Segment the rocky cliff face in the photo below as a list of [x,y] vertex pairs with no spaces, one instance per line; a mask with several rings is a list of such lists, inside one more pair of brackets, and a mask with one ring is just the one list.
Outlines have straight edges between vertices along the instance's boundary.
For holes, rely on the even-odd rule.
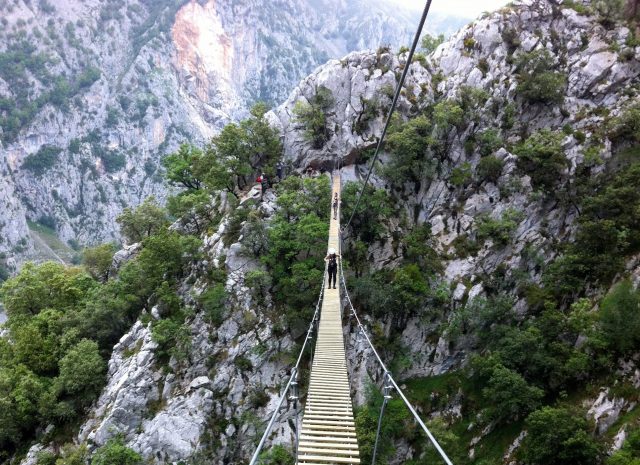
[[271,103],[282,101],[299,79],[332,56],[340,56],[357,48],[377,48],[382,42],[397,46],[409,41],[415,17],[394,9],[394,14],[381,2],[363,8],[364,2],[290,0],[278,3],[249,1],[231,2],[97,0],[86,2],[16,1],[2,4],[3,33],[0,42],[0,117],[1,135],[0,180],[3,211],[0,250],[21,261],[30,258],[57,258],[28,221],[46,224],[61,240],[59,248],[119,239],[114,219],[124,206],[135,206],[151,194],[162,199],[167,192],[158,175],[161,158],[184,140],[203,144],[227,122],[245,115],[249,107],[259,99]]
[[[630,45],[628,28],[605,28],[597,19],[550,1],[525,0],[486,16],[459,31],[431,55],[412,64],[397,111],[405,119],[437,101],[452,101],[471,95],[482,95],[467,124],[447,128],[448,147],[438,172],[394,189],[410,225],[428,223],[445,268],[442,277],[449,311],[461,308],[467,301],[486,294],[491,286],[506,284],[518,273],[537,283],[542,269],[555,255],[554,243],[570,240],[575,232],[577,213],[534,192],[531,177],[518,171],[512,148],[526,134],[541,128],[561,129],[568,126],[561,143],[568,161],[561,175],[571,180],[594,144],[602,162],[593,168],[594,174],[603,169],[613,154],[611,140],[592,140],[603,119],[603,108],[614,117],[637,95],[635,87],[640,71],[640,47]],[[234,300],[229,317],[217,328],[208,327],[196,314],[191,324],[192,347],[186,365],[172,364],[170,375],[158,369],[147,325],[139,322],[120,340],[109,363],[109,383],[76,439],[98,446],[114,435],[122,433],[128,445],[155,463],[198,462],[203,454],[214,463],[241,463],[249,458],[262,419],[271,412],[289,365],[276,356],[294,345],[288,337],[274,337],[274,329],[255,308],[243,279],[248,271],[262,266],[242,255],[242,233],[238,243],[226,246],[221,239],[230,220],[224,219],[216,232],[204,236],[206,259],[194,268],[223,262],[229,276],[226,285]],[[406,62],[406,55],[383,51],[350,53],[341,60],[332,60],[305,78],[269,117],[284,136],[285,157],[298,169],[343,166],[344,181],[361,179],[363,151],[374,145],[383,125],[383,108],[389,104],[389,94]],[[231,16],[210,4],[191,3],[179,11],[172,34],[180,67],[171,71],[181,92],[190,95],[184,110],[201,116],[202,96],[211,95],[211,86],[234,94],[234,45],[225,25]],[[446,312],[429,320],[410,318],[399,328],[402,345],[410,349],[401,376],[407,378],[442,374],[463,365],[468,359],[469,340],[450,341],[443,332],[452,315]],[[557,71],[567,76],[563,104],[526,104],[518,93],[517,65],[513,57],[536,50],[547,50]],[[336,101],[326,113],[330,138],[321,149],[313,148],[292,116],[297,101],[310,101],[321,85],[329,89]],[[476,233],[481,217],[499,219],[514,209],[521,212],[506,246],[488,239],[475,254],[458,254],[456,246],[464,237]],[[492,149],[503,168],[491,181],[457,182],[451,175],[457,171],[475,173],[481,158],[480,148],[466,142],[498,126],[503,133],[502,142]],[[362,403],[368,378],[381,376],[356,334],[347,327],[346,332],[356,403]],[[632,403],[605,390],[587,401],[601,433],[606,430]],[[366,254],[374,269],[393,268],[401,259],[392,238],[371,244]],[[274,442],[290,443],[292,421],[285,414],[272,437]],[[212,48],[225,66],[217,67],[198,57],[198,43]],[[181,295],[187,302],[200,292],[200,285],[186,279]],[[464,450],[471,456],[489,428],[478,432]],[[461,410],[455,402],[434,414],[458,418]],[[631,363],[620,371],[637,386],[637,368]],[[275,200],[269,195],[260,208],[268,222]],[[401,463],[413,454],[406,443],[391,463]],[[259,407],[248,402],[256,392],[269,395],[267,402]],[[527,316],[526,300],[514,294],[517,314]],[[372,100],[381,108],[356,127]],[[503,451],[508,464],[523,435],[519,435],[514,443]],[[197,23],[205,18],[215,25],[213,36]],[[388,181],[375,174],[374,185],[391,191]],[[393,317],[383,319],[381,333],[389,333]],[[636,282],[640,271],[632,260],[628,265]],[[618,448],[624,436],[624,427],[616,436]],[[389,164],[389,154],[382,155],[383,166]],[[204,117],[198,120],[207,127],[211,122]]]

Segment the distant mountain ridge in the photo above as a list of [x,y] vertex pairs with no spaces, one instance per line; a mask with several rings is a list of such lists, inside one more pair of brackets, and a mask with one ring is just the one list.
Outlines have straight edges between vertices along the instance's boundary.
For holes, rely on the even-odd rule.
[[15,269],[16,260],[54,258],[38,246],[27,220],[47,226],[64,242],[74,246],[118,239],[115,219],[123,207],[136,205],[150,195],[163,199],[166,189],[158,175],[160,159],[182,141],[205,142],[227,122],[245,115],[251,104],[261,99],[272,104],[283,102],[298,81],[329,58],[338,58],[355,49],[375,49],[382,43],[396,47],[410,42],[417,19],[413,14],[380,1],[310,0],[287,0],[275,3],[252,0],[233,1],[67,0],[53,2],[20,0],[0,5],[3,27],[0,37],[0,196],[3,208],[0,218],[0,251],[8,254],[8,269]]

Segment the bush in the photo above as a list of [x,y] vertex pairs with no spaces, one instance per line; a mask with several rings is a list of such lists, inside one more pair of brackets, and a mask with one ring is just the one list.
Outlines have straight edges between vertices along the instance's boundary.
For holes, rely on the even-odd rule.
[[264,465],[295,465],[295,459],[292,453],[283,446],[281,445],[274,445],[269,450],[264,452],[260,455],[259,462]]
[[598,465],[602,453],[602,449],[590,434],[590,428],[582,413],[574,412],[560,408],[544,407],[528,416],[526,423],[528,433],[522,442],[521,455],[526,465],[553,465],[560,463],[567,465]]
[[493,154],[497,150],[502,147],[504,143],[499,131],[495,129],[488,129],[476,136],[477,144],[479,149],[480,155],[484,157]]
[[489,182],[496,183],[500,177],[502,173],[504,166],[504,162],[496,157],[492,155],[482,158],[478,164],[477,169],[477,173],[478,177],[481,182]]
[[126,163],[126,159],[125,155],[114,150],[105,150],[101,152],[100,158],[106,172],[112,173],[116,172],[124,168]]
[[331,90],[323,86],[316,88],[316,94],[310,98],[308,104],[298,100],[293,110],[294,115],[297,122],[303,125],[305,138],[313,144],[314,148],[322,148],[329,137],[329,131],[326,124],[326,112],[334,103],[334,99]]
[[177,185],[190,190],[198,190],[201,186],[201,182],[194,174],[193,168],[199,164],[203,156],[202,151],[196,147],[188,144],[182,144],[177,152],[168,155],[162,160],[162,164],[166,171],[165,178],[172,184]]
[[115,245],[111,243],[107,243],[91,248],[85,248],[82,253],[82,263],[85,267],[85,268],[95,279],[103,282],[107,280],[112,263],[113,256],[116,251]]
[[219,326],[223,322],[226,315],[226,308],[227,294],[223,283],[217,283],[202,294],[198,299],[205,312],[205,316],[210,323],[215,326]]
[[561,178],[562,171],[568,167],[569,163],[564,153],[562,146],[563,135],[559,132],[552,132],[546,129],[543,129],[535,133],[517,146],[514,151],[518,157],[517,165],[520,170],[531,177],[532,184],[534,188],[546,191],[551,192]]
[[38,218],[37,223],[41,225],[54,231],[57,229],[57,223],[55,217],[54,217],[50,215],[43,215]]
[[99,392],[104,384],[106,372],[106,364],[100,356],[97,343],[90,340],[84,339],[68,351],[64,357],[59,362],[60,371],[58,381],[62,389],[69,395],[73,397],[75,402],[82,406],[88,405]]
[[471,166],[469,162],[465,162],[459,166],[452,169],[449,181],[453,186],[459,187],[463,186],[467,184],[471,181],[472,177],[471,170]]
[[358,134],[362,134],[369,126],[370,122],[379,116],[380,110],[380,106],[376,96],[371,99],[366,99],[361,97],[361,100],[363,108],[358,117],[355,124],[355,130]]
[[166,212],[157,203],[154,197],[149,197],[133,211],[131,208],[125,208],[121,214],[116,218],[116,222],[119,224],[122,235],[132,243],[139,242],[148,237],[158,232],[168,226],[169,222]]
[[382,170],[382,175],[396,185],[401,185],[408,181],[418,182],[423,176],[430,177],[435,174],[434,160],[428,156],[429,148],[433,142],[431,122],[424,116],[419,116],[408,121],[397,128],[393,128],[387,138],[386,146],[391,154],[389,162]]
[[625,140],[640,144],[640,105],[636,105],[626,109],[621,115],[616,118],[614,118],[610,125],[609,137],[616,141],[621,141]]
[[162,319],[154,323],[152,329],[152,340],[158,344],[156,352],[161,359],[167,359],[172,356],[179,360],[183,360],[186,355],[184,348],[190,344],[190,329],[185,325],[180,322],[180,314],[173,318]]
[[637,429],[629,433],[621,449],[613,453],[612,456],[607,459],[606,465],[640,465],[640,430]]
[[34,154],[27,155],[22,164],[22,168],[30,171],[37,176],[41,176],[56,165],[58,161],[58,155],[63,151],[60,148],[49,145],[44,145]]
[[637,212],[640,207],[640,192],[636,187],[640,182],[640,164],[634,164],[608,176],[593,194],[584,196],[582,214],[579,219],[575,242],[564,248],[564,255],[555,261],[543,276],[545,287],[560,301],[564,301],[581,293],[586,286],[599,285],[608,285],[618,272],[624,270],[624,257],[640,251],[640,224],[637,219]]
[[144,463],[141,455],[129,448],[125,446],[123,439],[120,437],[111,439],[103,446],[97,449],[91,460],[91,465],[141,465]]
[[443,43],[445,39],[444,34],[441,34],[437,36],[433,36],[427,33],[422,37],[421,47],[429,54],[435,51],[438,46]]
[[622,355],[626,355],[635,351],[640,347],[640,292],[634,289],[632,284],[629,280],[625,280],[616,285],[608,295],[603,300],[600,306],[600,320],[605,338],[608,344],[615,353]]
[[488,239],[492,239],[495,244],[504,246],[508,244],[512,238],[520,223],[524,218],[523,213],[509,207],[502,215],[500,219],[494,219],[487,216],[481,216],[478,221],[477,234],[478,239],[483,240]]
[[483,390],[483,395],[490,405],[488,413],[491,420],[501,422],[509,422],[516,421],[539,407],[544,394],[543,390],[534,386],[530,386],[524,378],[518,373],[499,364],[491,370],[486,386]]
[[90,66],[83,70],[77,79],[77,85],[79,89],[81,89],[89,87],[100,78],[101,74],[100,70],[95,67]]
[[564,95],[566,83],[566,77],[563,73],[551,71],[554,67],[553,59],[547,50],[537,50],[532,52],[524,53],[519,57],[516,68],[518,75],[519,82],[516,89],[517,93],[530,103],[561,104],[564,100]]

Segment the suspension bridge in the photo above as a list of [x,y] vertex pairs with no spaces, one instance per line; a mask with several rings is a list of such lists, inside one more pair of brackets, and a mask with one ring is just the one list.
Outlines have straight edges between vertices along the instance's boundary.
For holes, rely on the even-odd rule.
[[[452,463],[396,382],[373,345],[352,303],[346,287],[341,257],[340,212],[335,217],[331,217],[329,229],[328,249],[338,251],[338,287],[332,288],[328,285],[326,268],[324,275],[319,298],[300,353],[267,427],[249,465],[258,464],[260,454],[283,405],[285,400],[292,401],[295,409],[299,400],[298,381],[300,366],[306,349],[311,346],[315,336],[315,350],[312,357],[312,365],[301,428],[298,427],[296,418],[295,438],[296,463],[300,465],[361,464],[351,399],[351,390],[346,361],[344,337],[341,291],[357,330],[364,338],[382,373],[383,403],[380,412],[372,461],[375,465],[382,421],[386,405],[393,391],[401,398],[443,460],[448,465]],[[339,171],[334,171],[332,178],[332,198],[341,193],[341,179]]]
[[[299,355],[260,441],[249,464],[256,465],[285,400],[289,400],[297,412],[299,399],[298,380],[302,358],[316,336],[315,350],[312,354],[312,365],[301,429],[295,414],[295,441],[296,465],[361,464],[352,406],[350,381],[346,363],[343,322],[342,302],[346,303],[350,320],[355,322],[356,329],[368,345],[367,352],[373,355],[382,377],[383,400],[379,415],[371,464],[376,464],[381,428],[386,406],[393,394],[397,395],[404,403],[426,436],[430,444],[438,453],[444,464],[453,465],[445,452],[400,388],[375,348],[352,303],[346,287],[341,256],[342,242],[339,211],[336,216],[330,216],[328,250],[338,251],[338,288],[328,286],[326,267],[317,304]],[[365,179],[345,228],[352,222],[368,183],[380,151],[431,5],[431,0],[427,1],[401,76],[395,90],[393,101]],[[334,168],[332,175],[332,188],[331,199],[341,194],[341,171]]]

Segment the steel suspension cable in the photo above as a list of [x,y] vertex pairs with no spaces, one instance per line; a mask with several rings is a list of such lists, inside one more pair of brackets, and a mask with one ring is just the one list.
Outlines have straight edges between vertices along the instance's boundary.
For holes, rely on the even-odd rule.
[[344,229],[348,228],[354,217],[371,175],[376,162],[392,117],[394,111],[398,100],[415,51],[424,25],[429,12],[432,0],[427,0],[423,13],[404,67],[400,80],[397,85],[391,107],[389,112],[381,135],[376,147],[375,152],[366,177],[356,202],[355,206],[347,223],[344,227]]
[[[294,383],[297,387],[297,377],[300,364],[306,347],[313,333],[320,309],[320,305],[324,297],[325,281],[327,270],[325,265],[325,268],[318,300],[316,304],[315,310],[304,341],[295,365],[292,369],[290,376],[284,390],[280,396],[278,403],[272,415],[265,431],[250,461],[250,465],[256,465],[261,451],[271,430],[289,390]],[[298,431],[296,431],[296,450],[298,439]]]
[[[351,311],[351,315],[355,318],[359,332],[363,336],[385,374],[386,377],[412,414],[415,420],[420,426],[427,436],[431,443],[437,451],[443,460],[448,465],[453,465],[449,458],[438,442],[419,415],[416,410],[404,394],[392,376],[370,339],[353,305],[346,287],[346,281],[344,275],[342,263],[342,258],[339,261],[340,277],[345,296]],[[342,257],[342,240],[341,236],[338,243],[340,257]],[[381,411],[380,422],[382,417],[383,411]]]

